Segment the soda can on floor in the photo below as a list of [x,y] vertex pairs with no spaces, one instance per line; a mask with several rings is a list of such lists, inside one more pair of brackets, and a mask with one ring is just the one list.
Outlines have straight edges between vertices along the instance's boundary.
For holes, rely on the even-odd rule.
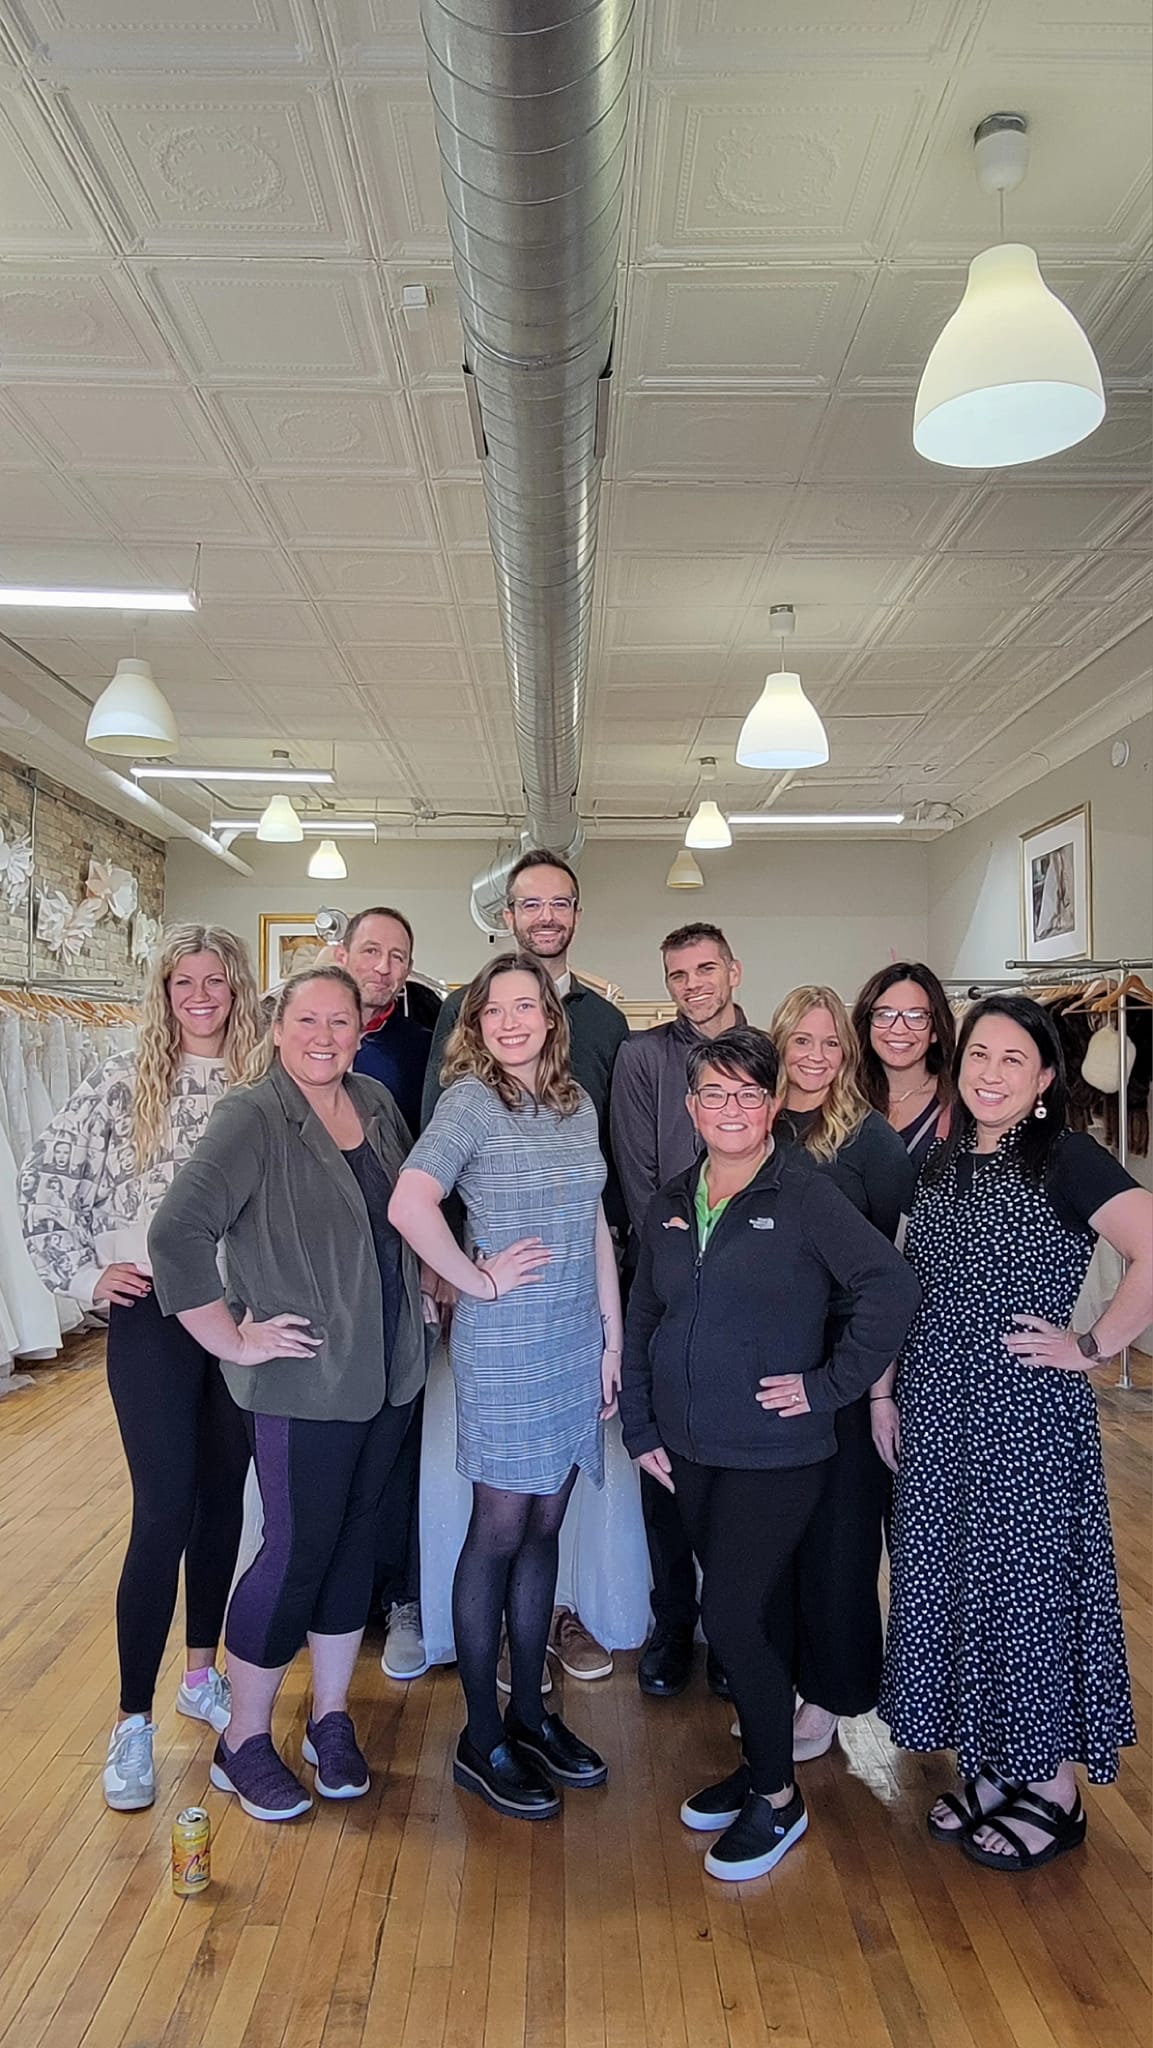
[[195,1896],[207,1888],[211,1879],[210,1821],[206,1809],[193,1807],[183,1810],[172,1824],[172,1889],[177,1896]]

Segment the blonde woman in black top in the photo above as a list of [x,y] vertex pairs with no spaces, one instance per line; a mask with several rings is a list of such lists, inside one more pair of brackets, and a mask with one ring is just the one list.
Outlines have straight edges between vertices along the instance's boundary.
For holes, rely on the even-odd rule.
[[[866,1713],[875,1707],[881,1672],[882,1628],[878,1589],[883,1523],[889,1499],[889,1477],[870,1428],[892,1404],[873,1387],[836,1413],[837,1455],[828,1465],[820,1512],[809,1524],[795,1556],[797,1687],[800,1699],[794,1725],[794,1759],[802,1763],[824,1754],[832,1745],[840,1718]],[[893,1242],[911,1205],[916,1173],[906,1147],[881,1114],[868,1106],[859,1084],[856,1040],[845,1005],[832,988],[810,985],[793,990],[778,1007],[769,1030],[782,1064],[785,1097],[777,1134],[796,1143],[882,1235]],[[842,1317],[835,1298],[830,1311],[830,1341],[834,1341]]]

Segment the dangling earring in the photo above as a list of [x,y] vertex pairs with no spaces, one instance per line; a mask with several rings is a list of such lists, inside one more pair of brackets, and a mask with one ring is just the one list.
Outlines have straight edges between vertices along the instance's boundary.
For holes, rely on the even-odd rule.
[[1043,1120],[1048,1116],[1048,1111],[1043,1099],[1040,1095],[1037,1099],[1033,1114],[1036,1120]]

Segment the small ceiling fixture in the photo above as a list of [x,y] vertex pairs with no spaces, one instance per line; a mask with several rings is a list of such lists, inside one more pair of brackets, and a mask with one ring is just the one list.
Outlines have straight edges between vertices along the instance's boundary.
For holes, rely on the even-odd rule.
[[[732,835],[728,825],[715,800],[708,798],[701,798],[686,830],[684,841],[685,847],[694,851],[723,849],[732,845]],[[708,784],[716,780],[716,758],[709,756],[700,758],[700,783]]]
[[347,879],[347,866],[334,839],[325,837],[319,844],[309,860],[307,872],[311,879]]
[[665,885],[667,889],[693,889],[705,887],[704,876],[691,851],[685,845],[676,856],[667,873]]
[[829,760],[829,742],[820,717],[803,690],[800,674],[784,669],[784,640],[795,632],[795,613],[792,605],[780,604],[770,607],[770,628],[780,639],[780,669],[766,677],[762,693],[745,718],[737,744],[735,759],[741,767],[795,769],[823,764]]
[[259,820],[256,836],[259,841],[267,843],[297,843],[303,840],[304,834],[300,820],[288,796],[282,793],[273,796]]
[[1043,281],[1034,248],[1004,241],[1004,195],[1022,182],[1028,163],[1027,119],[1019,113],[993,113],[973,132],[976,177],[982,192],[999,195],[1001,241],[971,260],[965,294],[941,333],[925,365],[915,403],[913,441],[919,454],[941,465],[965,468],[999,468],[1040,460],[1079,443],[1100,425],[1106,410],[1101,373],[1089,341],[1072,313]]
[[85,742],[92,751],[103,755],[143,757],[147,759],[171,757],[180,743],[173,711],[154,680],[150,663],[134,657],[119,660],[113,679],[93,705],[86,729]]

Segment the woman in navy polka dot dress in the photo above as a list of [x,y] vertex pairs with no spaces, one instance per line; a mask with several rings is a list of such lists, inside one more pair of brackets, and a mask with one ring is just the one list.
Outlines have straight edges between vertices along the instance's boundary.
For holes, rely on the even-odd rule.
[[[900,1747],[921,1751],[956,1749],[962,1786],[936,1803],[927,1822],[934,1837],[958,1841],[971,1858],[1003,1871],[1027,1870],[1081,1844],[1086,1824],[1073,1765],[1081,1763],[1093,1784],[1116,1777],[1119,1748],[1136,1740],[1091,1370],[1144,1330],[1153,1314],[1153,1201],[1092,1138],[1066,1130],[1066,1092],[1060,1044],[1046,1011],[1027,998],[1007,995],[979,1002],[964,1020],[954,1067],[961,1106],[953,1130],[923,1171],[905,1245],[924,1295],[898,1368],[899,1456],[893,1525],[890,1621],[879,1711]],[[1078,1338],[1068,1325],[1098,1234],[1132,1262],[1115,1296],[1091,1332]]]

